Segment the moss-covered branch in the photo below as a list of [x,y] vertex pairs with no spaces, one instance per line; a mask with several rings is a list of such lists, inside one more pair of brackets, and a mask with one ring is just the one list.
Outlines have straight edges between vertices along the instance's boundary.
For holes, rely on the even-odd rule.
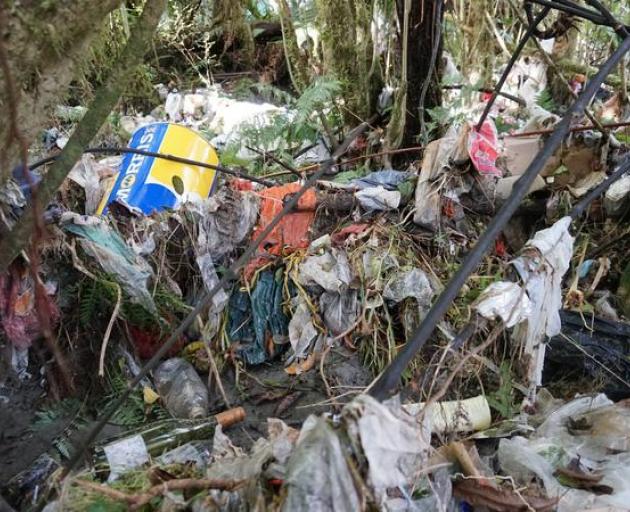
[[[119,59],[105,83],[95,92],[95,96],[85,115],[78,125],[58,158],[44,177],[38,189],[37,195],[40,205],[44,206],[50,202],[70,171],[81,156],[83,151],[95,136],[122,94],[132,75],[131,71],[141,63],[146,52],[150,46],[151,39],[168,0],[147,0],[144,10],[132,32],[130,37]],[[4,271],[13,260],[29,242],[34,226],[34,208],[30,205],[0,245],[0,271]]]

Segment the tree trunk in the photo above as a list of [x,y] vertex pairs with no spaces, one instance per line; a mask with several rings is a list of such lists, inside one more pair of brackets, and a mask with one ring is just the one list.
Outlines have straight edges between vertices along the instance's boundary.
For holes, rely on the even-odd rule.
[[324,71],[333,75],[341,82],[344,101],[344,116],[347,125],[352,126],[357,125],[357,119],[364,120],[370,117],[376,109],[376,102],[381,86],[380,70],[373,53],[373,44],[371,32],[371,24],[373,13],[373,2],[366,0],[316,0],[317,10],[317,23],[321,36],[323,55]]
[[[417,145],[424,123],[428,121],[427,110],[441,105],[440,75],[441,71],[442,38],[438,37],[436,46],[436,36],[441,29],[443,14],[443,0],[396,0],[396,7],[399,24],[399,52],[401,61],[402,79],[390,125],[390,145],[393,147]],[[427,90],[423,98],[423,86]]]
[[12,0],[0,0],[0,33],[7,56],[7,63],[18,98],[10,98],[7,89],[7,76],[0,72],[0,111],[5,116],[0,126],[0,185],[5,182],[17,160],[20,150],[18,142],[12,135],[8,120],[9,104],[13,103],[16,107],[17,123],[21,137],[29,146],[48,123],[51,110],[65,98],[71,81],[79,75],[81,67],[87,59],[89,46],[97,34],[107,15],[120,4],[120,0],[102,0],[98,2],[88,0],[33,2],[19,2]]

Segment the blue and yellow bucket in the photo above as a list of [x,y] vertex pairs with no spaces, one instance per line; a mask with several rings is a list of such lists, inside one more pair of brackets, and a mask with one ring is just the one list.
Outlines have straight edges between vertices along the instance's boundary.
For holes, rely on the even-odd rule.
[[[204,200],[213,192],[216,180],[216,170],[138,154],[126,153],[123,158],[119,172],[111,188],[104,196],[98,210],[98,214],[106,214],[110,204],[118,200],[147,214],[166,209],[175,209],[183,203]],[[180,125],[168,123],[155,123],[139,128],[132,136],[129,147],[136,149],[181,157],[217,166],[219,161],[216,151],[202,136],[193,130]]]

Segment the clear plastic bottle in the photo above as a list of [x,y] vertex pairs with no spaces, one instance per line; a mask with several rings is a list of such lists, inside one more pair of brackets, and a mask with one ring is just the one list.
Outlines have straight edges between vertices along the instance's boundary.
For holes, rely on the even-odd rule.
[[159,394],[169,412],[176,418],[191,419],[199,419],[208,416],[208,393],[207,389],[194,368],[190,363],[180,358],[172,358],[163,362],[154,372],[155,383]]

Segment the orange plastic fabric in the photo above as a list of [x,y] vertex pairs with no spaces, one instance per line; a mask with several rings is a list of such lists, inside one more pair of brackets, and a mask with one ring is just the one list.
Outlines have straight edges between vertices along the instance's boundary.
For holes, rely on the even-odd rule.
[[[270,256],[280,256],[301,249],[307,248],[310,242],[309,237],[309,230],[313,222],[317,205],[317,198],[314,190],[310,189],[299,200],[297,206],[298,211],[285,215],[280,222],[258,247],[257,256],[248,264],[245,274],[250,277],[255,270],[267,262]],[[258,226],[251,237],[255,239],[270,223],[273,219],[284,207],[284,198],[289,195],[297,193],[302,187],[299,183],[295,182],[286,185],[268,188],[259,193],[262,199]]]

